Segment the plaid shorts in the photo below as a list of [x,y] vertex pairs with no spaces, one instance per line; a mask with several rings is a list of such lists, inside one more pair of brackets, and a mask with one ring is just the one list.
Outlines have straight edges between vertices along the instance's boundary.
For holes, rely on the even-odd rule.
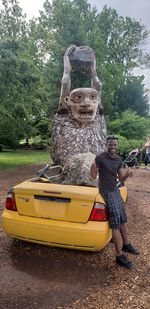
[[119,190],[117,187],[114,191],[101,191],[100,193],[104,199],[105,202],[108,208],[109,220],[109,224],[111,229],[120,229],[121,224],[123,224],[127,223],[127,217],[125,211],[125,205]]

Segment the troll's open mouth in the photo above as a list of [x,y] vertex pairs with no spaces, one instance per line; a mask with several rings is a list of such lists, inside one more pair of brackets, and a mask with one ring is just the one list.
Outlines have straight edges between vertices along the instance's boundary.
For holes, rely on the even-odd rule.
[[88,109],[82,109],[78,112],[79,116],[86,117],[92,117],[93,115],[93,110],[91,109],[86,110]]

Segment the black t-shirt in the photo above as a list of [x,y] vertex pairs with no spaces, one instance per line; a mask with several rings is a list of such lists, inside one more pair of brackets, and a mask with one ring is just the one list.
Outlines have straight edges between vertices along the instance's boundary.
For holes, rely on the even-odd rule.
[[105,190],[108,191],[112,191],[116,188],[117,182],[117,175],[118,171],[122,166],[122,158],[115,154],[113,156],[107,152],[104,152],[100,154],[95,158],[96,165],[99,170],[99,190],[101,191]]

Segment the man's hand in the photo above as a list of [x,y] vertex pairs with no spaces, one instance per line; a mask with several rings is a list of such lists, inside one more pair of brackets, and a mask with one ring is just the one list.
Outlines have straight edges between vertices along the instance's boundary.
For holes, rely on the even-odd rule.
[[131,168],[125,168],[127,169],[121,168],[120,168],[118,172],[118,176],[120,181],[125,181],[128,177],[132,177],[133,176],[133,172]]

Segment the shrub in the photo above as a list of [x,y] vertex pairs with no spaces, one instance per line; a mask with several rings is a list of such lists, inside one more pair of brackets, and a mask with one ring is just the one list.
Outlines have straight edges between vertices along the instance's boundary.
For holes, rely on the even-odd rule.
[[142,146],[143,140],[131,139],[128,140],[127,138],[119,135],[115,135],[118,137],[119,142],[118,153],[122,158],[124,160],[131,150],[135,149],[136,148],[140,150],[140,149]]

